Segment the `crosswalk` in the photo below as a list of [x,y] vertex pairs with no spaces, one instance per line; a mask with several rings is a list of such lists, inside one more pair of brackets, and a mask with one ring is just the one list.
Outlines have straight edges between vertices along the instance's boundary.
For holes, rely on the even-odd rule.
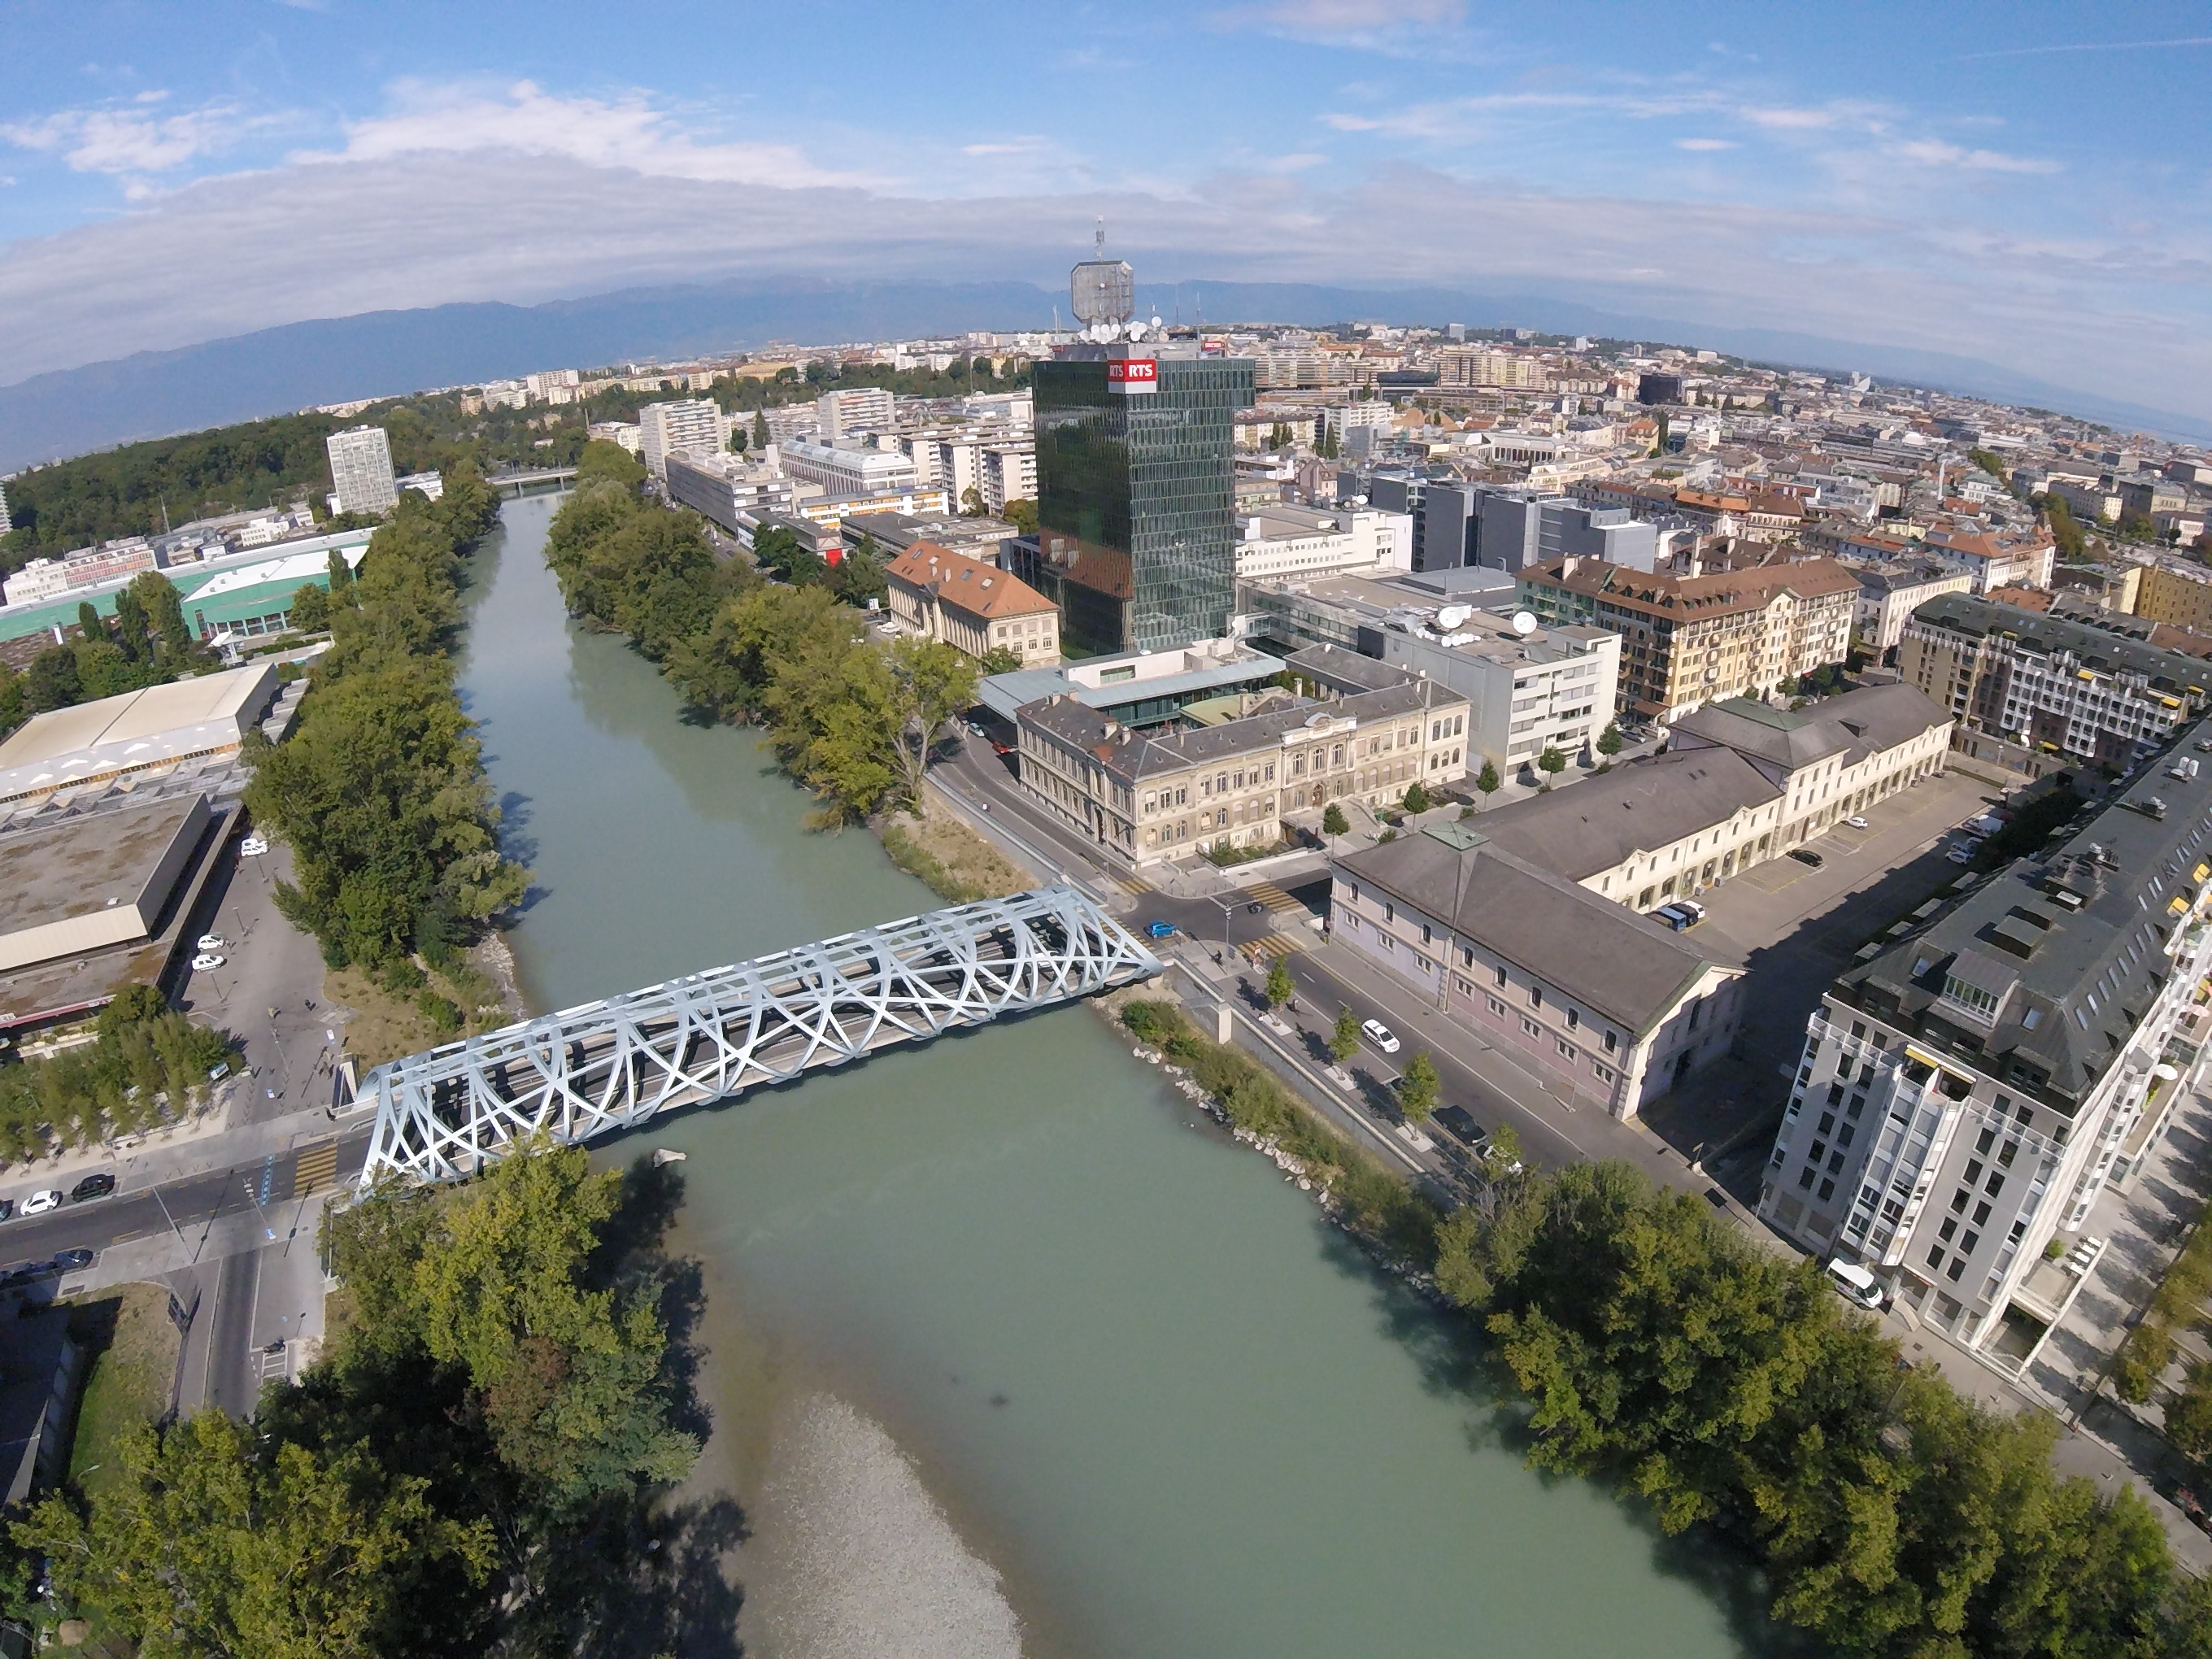
[[1133,898],[1140,899],[1155,890],[1139,877],[1133,873],[1101,871],[1102,878],[1107,884]]
[[331,1183],[335,1180],[337,1148],[337,1140],[331,1140],[302,1149],[299,1153],[295,1170],[294,1194],[303,1195]]
[[[1252,898],[1265,905],[1280,927],[1303,927],[1310,915],[1304,906],[1278,885],[1267,880],[1258,880],[1246,889]],[[1255,960],[1265,961],[1285,957],[1305,949],[1308,942],[1291,932],[1278,931],[1244,946]]]

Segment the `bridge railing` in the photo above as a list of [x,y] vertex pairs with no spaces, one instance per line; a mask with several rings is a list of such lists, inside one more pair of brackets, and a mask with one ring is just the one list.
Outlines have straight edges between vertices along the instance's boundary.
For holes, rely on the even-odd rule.
[[1097,993],[1158,974],[1163,966],[1149,948],[1086,894],[1062,885],[933,912],[623,994],[441,1046],[375,1068],[362,1079],[358,1097],[377,1113],[364,1177],[441,1181],[469,1175],[534,1134],[572,1143],[633,1127],[657,1114],[864,1057],[877,1049]]

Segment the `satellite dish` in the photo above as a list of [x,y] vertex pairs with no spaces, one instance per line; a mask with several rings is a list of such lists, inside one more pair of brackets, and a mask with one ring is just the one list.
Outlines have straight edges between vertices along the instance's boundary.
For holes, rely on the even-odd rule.
[[1516,611],[1512,620],[1512,625],[1516,634],[1525,637],[1535,632],[1539,626],[1537,618],[1534,613],[1525,611]]
[[1456,605],[1445,607],[1437,612],[1435,624],[1439,632],[1448,633],[1455,631],[1465,624],[1472,614],[1472,607]]

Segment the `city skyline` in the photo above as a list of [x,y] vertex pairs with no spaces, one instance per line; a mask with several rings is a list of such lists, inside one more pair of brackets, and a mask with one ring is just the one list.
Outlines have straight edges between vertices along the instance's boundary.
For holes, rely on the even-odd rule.
[[446,17],[401,7],[231,5],[173,20],[120,9],[14,14],[0,28],[21,72],[0,124],[0,298],[19,325],[0,346],[0,380],[307,318],[482,298],[529,301],[685,277],[1054,278],[1099,213],[1141,277],[1433,285],[1543,295],[1683,323],[1771,327],[1975,357],[2090,392],[2205,416],[2204,150],[2189,86],[2212,40],[2182,8],[2132,8],[2123,26],[2044,7],[1802,19],[1783,41],[1748,8],[1715,8],[1695,31],[1629,10],[1501,21],[1451,1],[1290,0],[1185,14],[1074,9],[1040,33],[1030,14],[965,9],[960,26],[861,4],[738,17],[674,8],[648,30],[616,30],[574,10]]

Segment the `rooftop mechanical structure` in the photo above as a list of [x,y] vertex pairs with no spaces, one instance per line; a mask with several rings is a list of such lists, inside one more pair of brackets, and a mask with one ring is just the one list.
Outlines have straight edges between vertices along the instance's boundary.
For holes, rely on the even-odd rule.
[[1145,945],[1079,889],[1061,884],[994,901],[945,909],[631,992],[447,1045],[374,1068],[362,1081],[360,1098],[374,1101],[376,1116],[363,1182],[399,1178],[428,1183],[468,1176],[537,1135],[566,1145],[634,1127],[661,1113],[863,1058],[878,1049],[1093,994],[1158,974],[1163,964]]
[[1133,270],[1127,262],[1106,259],[1104,251],[1105,233],[1102,219],[1096,232],[1094,259],[1076,264],[1071,270],[1071,303],[1075,317],[1088,331],[1099,331],[1099,338],[1109,337],[1130,320],[1135,311]]

